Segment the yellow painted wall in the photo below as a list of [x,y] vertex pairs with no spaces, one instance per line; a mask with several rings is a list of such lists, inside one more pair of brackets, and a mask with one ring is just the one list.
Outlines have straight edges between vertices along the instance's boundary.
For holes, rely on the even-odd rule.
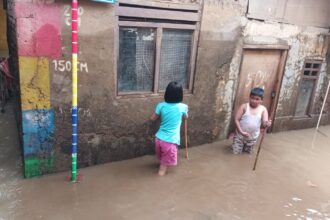
[[7,40],[6,33],[6,12],[2,7],[2,0],[0,0],[0,31],[0,50],[8,50]]
[[22,110],[43,109],[50,109],[50,89],[49,66],[49,59],[40,57],[39,58],[33,57],[19,57],[20,86]]

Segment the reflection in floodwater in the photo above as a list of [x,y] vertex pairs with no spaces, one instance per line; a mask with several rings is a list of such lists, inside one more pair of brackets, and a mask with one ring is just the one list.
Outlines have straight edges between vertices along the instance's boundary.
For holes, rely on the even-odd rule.
[[[252,171],[255,155],[244,154],[240,155],[233,155],[230,151],[230,142],[226,141],[190,148],[190,159],[186,161],[184,151],[179,152],[179,165],[169,171],[168,175],[161,177],[156,176],[158,165],[154,156],[146,156],[139,158],[97,166],[79,170],[83,177],[82,182],[74,184],[65,180],[68,172],[25,180],[21,179],[17,173],[15,177],[6,176],[7,184],[14,183],[5,189],[0,184],[0,219],[48,219],[121,219],[198,220],[208,219],[217,220],[227,219],[262,220],[302,219],[307,220],[330,219],[330,154],[329,137],[311,129],[307,129],[266,135],[259,158],[257,170]],[[320,127],[323,134],[330,134],[330,126]],[[1,181],[4,172],[10,170],[11,165],[1,167]],[[9,196],[3,193],[9,189],[14,196]],[[2,150],[8,147],[1,145]],[[18,159],[17,154],[12,154]]]

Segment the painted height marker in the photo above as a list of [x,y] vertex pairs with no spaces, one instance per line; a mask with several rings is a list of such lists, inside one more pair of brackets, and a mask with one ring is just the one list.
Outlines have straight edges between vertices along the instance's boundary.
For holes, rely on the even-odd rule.
[[77,181],[77,143],[78,137],[77,133],[78,115],[78,21],[78,0],[72,0],[72,160],[71,179],[72,183]]

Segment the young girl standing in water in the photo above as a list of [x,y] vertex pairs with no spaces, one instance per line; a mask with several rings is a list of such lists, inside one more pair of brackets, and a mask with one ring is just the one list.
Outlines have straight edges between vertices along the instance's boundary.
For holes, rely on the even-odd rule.
[[183,99],[183,91],[182,86],[176,82],[170,82],[167,87],[164,96],[165,102],[158,103],[156,107],[155,111],[150,119],[154,121],[160,118],[160,127],[156,134],[155,143],[155,147],[156,155],[160,162],[160,165],[158,173],[161,176],[165,175],[167,170],[168,166],[173,166],[177,165],[177,146],[180,145],[180,129],[182,121],[182,117],[185,121],[188,117],[188,105],[181,103]]

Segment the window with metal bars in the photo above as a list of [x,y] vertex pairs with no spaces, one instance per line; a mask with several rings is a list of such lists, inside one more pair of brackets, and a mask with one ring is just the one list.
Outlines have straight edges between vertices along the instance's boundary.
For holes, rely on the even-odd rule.
[[299,88],[297,100],[295,112],[295,116],[310,116],[311,114],[312,108],[312,104],[314,99],[315,93],[315,91],[321,68],[322,62],[321,60],[306,60],[304,64],[304,67],[302,73],[301,80]]
[[144,7],[140,5],[131,5],[126,2],[130,0],[125,0],[126,4],[119,4],[117,9],[118,23],[117,36],[118,40],[117,55],[117,72],[116,76],[117,90],[117,95],[155,94],[164,92],[168,83],[174,81],[180,82],[187,93],[192,92],[193,79],[195,63],[200,12],[199,8],[193,6],[186,9],[180,8]]

